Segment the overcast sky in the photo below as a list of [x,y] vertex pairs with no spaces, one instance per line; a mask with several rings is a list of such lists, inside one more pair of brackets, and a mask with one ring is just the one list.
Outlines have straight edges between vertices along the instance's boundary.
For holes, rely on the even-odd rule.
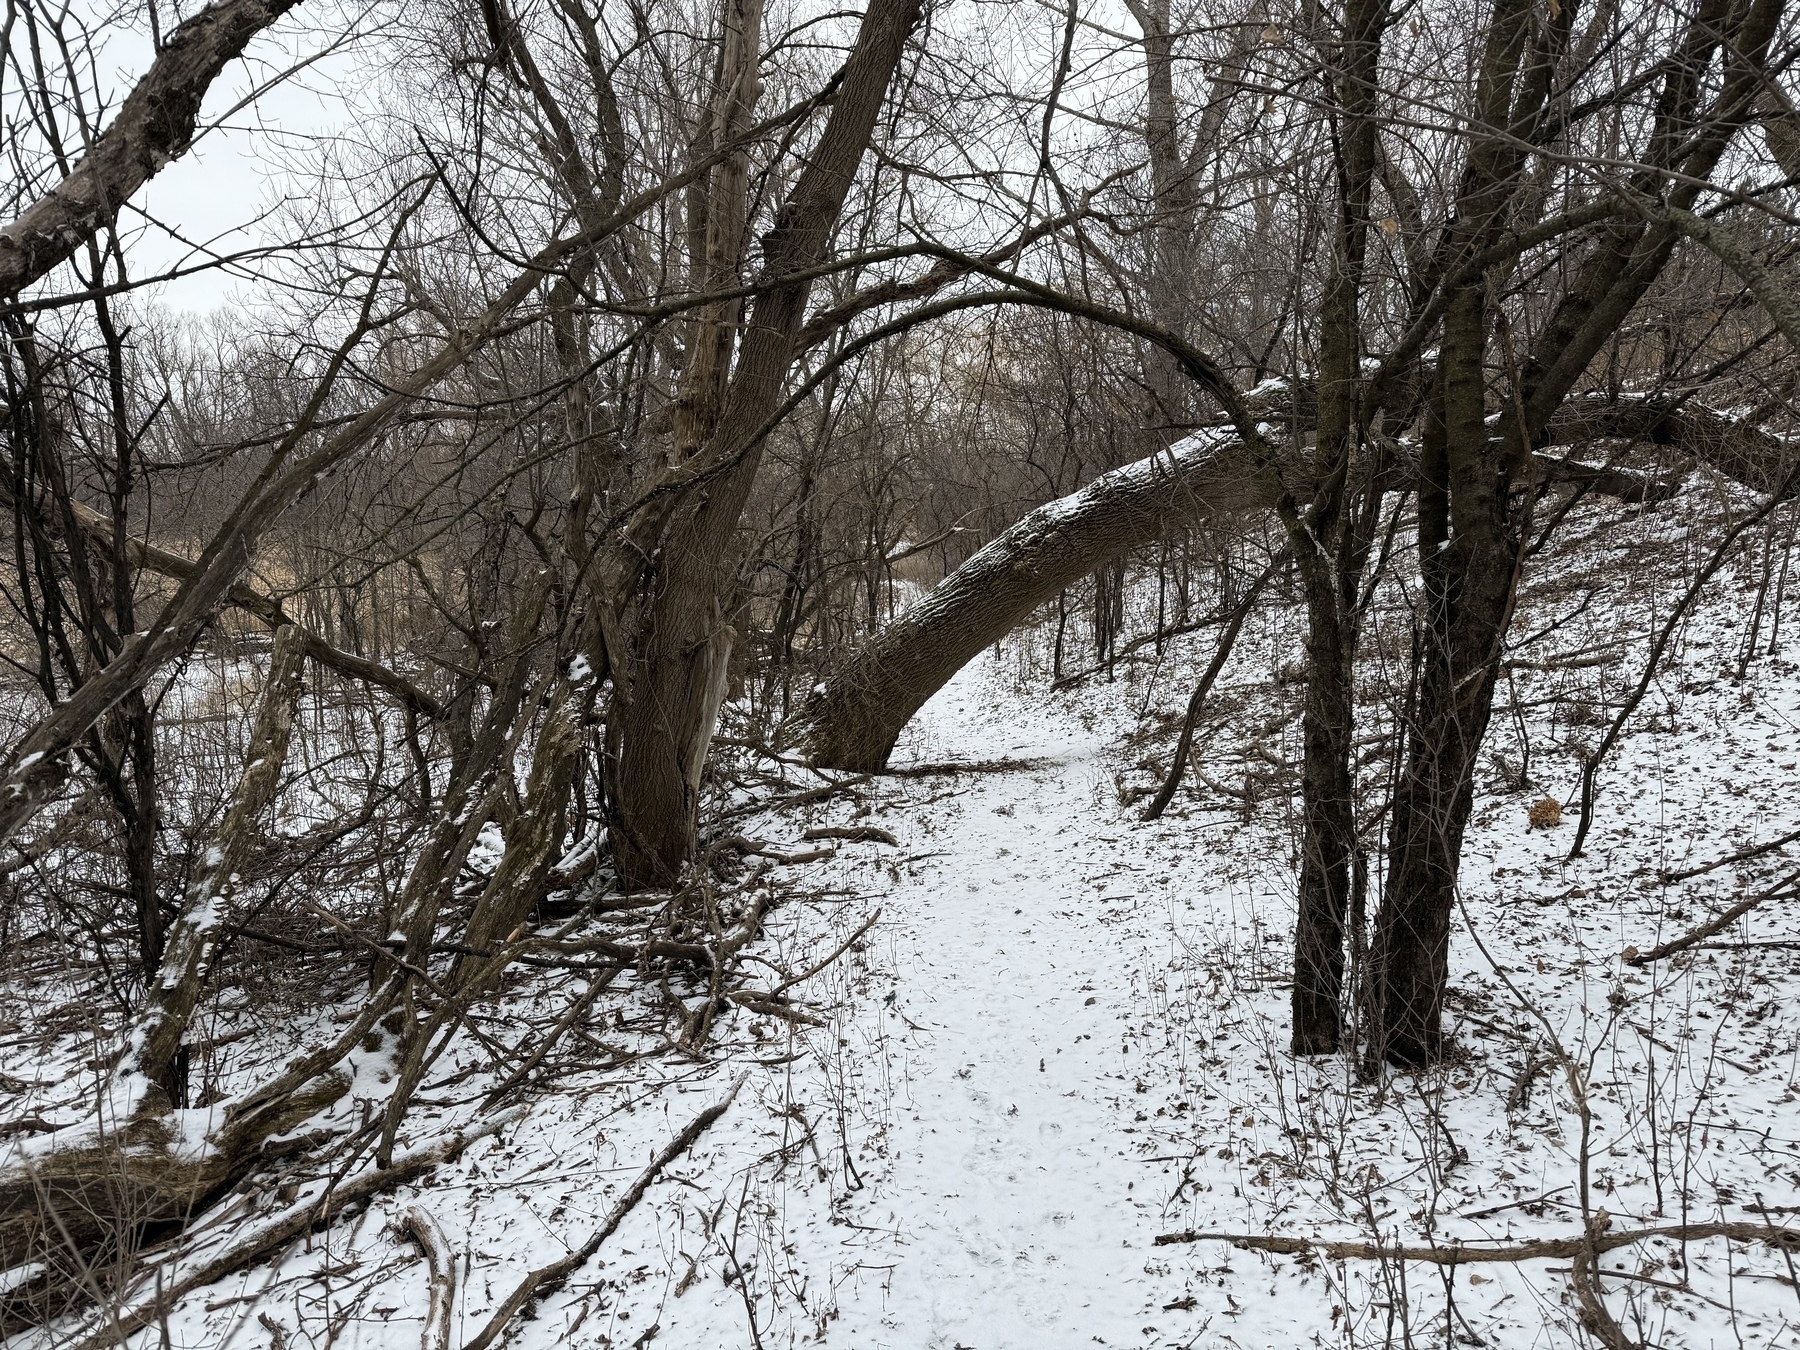
[[[310,158],[320,144],[340,135],[373,108],[368,81],[359,78],[359,55],[373,38],[351,46],[336,35],[370,28],[366,20],[335,3],[311,4],[253,40],[244,60],[233,63],[213,86],[204,105],[202,125],[226,120],[204,134],[189,153],[156,176],[136,197],[119,224],[140,229],[127,254],[137,276],[199,262],[193,243],[226,253],[277,240],[281,222],[263,219],[271,205],[301,189],[304,181],[291,175],[289,167]],[[254,299],[253,263],[229,269],[213,269],[151,288],[155,298],[169,308],[198,313]],[[148,66],[152,53],[147,36],[115,32],[100,60],[101,75],[114,83],[113,107]],[[298,59],[324,56],[239,109],[235,106]]]

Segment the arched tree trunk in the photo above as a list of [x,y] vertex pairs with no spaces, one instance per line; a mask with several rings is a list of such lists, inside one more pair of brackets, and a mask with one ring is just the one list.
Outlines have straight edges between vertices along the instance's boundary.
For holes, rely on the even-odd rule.
[[1265,509],[1266,493],[1247,454],[1229,431],[1193,435],[1169,449],[1103,475],[1078,492],[1034,510],[988,544],[919,603],[888,626],[808,697],[798,713],[794,733],[811,762],[821,766],[867,771],[883,769],[901,731],[923,704],[971,659],[1097,565],[1157,539],[1171,524],[1201,515]]

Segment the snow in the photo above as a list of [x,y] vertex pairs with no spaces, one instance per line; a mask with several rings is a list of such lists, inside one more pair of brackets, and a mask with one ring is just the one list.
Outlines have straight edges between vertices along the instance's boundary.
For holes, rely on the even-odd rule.
[[[1189,1230],[1435,1244],[1577,1234],[1583,1185],[1619,1228],[1711,1220],[1790,1222],[1800,1203],[1800,959],[1793,942],[1792,910],[1770,904],[1689,957],[1634,970],[1619,955],[1680,933],[1789,866],[1780,853],[1668,886],[1656,876],[1800,828],[1800,669],[1778,655],[1732,671],[1751,600],[1723,573],[1600,781],[1600,811],[1585,860],[1564,861],[1571,830],[1526,830],[1526,808],[1545,791],[1564,799],[1693,552],[1711,528],[1680,500],[1668,512],[1569,524],[1571,562],[1628,552],[1574,619],[1576,579],[1545,566],[1515,631],[1550,634],[1517,657],[1488,748],[1517,767],[1527,732],[1534,786],[1509,789],[1484,765],[1451,950],[1453,1055],[1427,1073],[1366,1075],[1350,1057],[1295,1062],[1284,1045],[1296,830],[1290,801],[1274,792],[1253,810],[1204,786],[1153,825],[1120,800],[1155,777],[1137,763],[1172,738],[1132,742],[1140,708],[1167,719],[1211,653],[1206,631],[1118,676],[1048,697],[1040,636],[1026,632],[967,668],[908,727],[895,766],[981,765],[876,779],[802,811],[750,810],[733,826],[754,837],[797,840],[809,825],[880,824],[901,844],[843,843],[829,859],[798,867],[755,952],[799,971],[882,914],[849,954],[795,991],[827,1027],[797,1027],[739,1009],[721,1014],[708,1059],[661,1054],[624,1025],[661,1006],[655,987],[624,982],[582,1049],[500,1134],[280,1257],[188,1296],[168,1317],[168,1345],[289,1344],[412,1348],[426,1310],[424,1263],[388,1221],[412,1203],[431,1212],[460,1256],[452,1344],[466,1343],[527,1272],[580,1245],[653,1154],[742,1073],[737,1101],[574,1278],[515,1328],[513,1346],[1087,1348],[1460,1345],[1583,1346],[1564,1260],[1459,1267],[1267,1255],[1212,1241],[1157,1246],[1157,1235]],[[1777,1249],[1715,1240],[1626,1247],[1605,1256],[1607,1303],[1635,1338],[1666,1347],[1800,1345],[1794,1272]],[[1199,741],[1207,776],[1230,785],[1298,755],[1297,687],[1280,676],[1301,654],[1297,604],[1253,616]],[[475,1122],[504,1068],[467,1036],[445,1053],[404,1125],[403,1148]],[[351,1129],[386,1099],[395,1053],[385,1038],[351,1057],[352,1089],[322,1125]],[[485,1027],[558,1016],[581,986],[573,976],[524,976]],[[321,1041],[347,1010],[279,1028],[279,1046]],[[1616,661],[1572,664],[1597,644],[1622,638]],[[1359,709],[1371,736],[1392,724],[1375,698]],[[1557,1049],[1580,1080],[1591,1118],[1584,1124]],[[503,843],[489,826],[477,851],[490,867]],[[12,1063],[8,1071],[51,1082],[52,1067]]]
[[504,836],[498,825],[490,821],[483,825],[468,852],[467,865],[478,873],[491,873],[499,866],[504,854]]

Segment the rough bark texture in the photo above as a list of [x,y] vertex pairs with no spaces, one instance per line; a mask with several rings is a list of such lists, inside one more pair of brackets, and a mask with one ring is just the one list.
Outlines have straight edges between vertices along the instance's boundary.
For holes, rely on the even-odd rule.
[[898,736],[919,708],[975,655],[1021,622],[1037,607],[1101,563],[1159,536],[1171,523],[1201,514],[1266,508],[1266,490],[1252,462],[1229,432],[1192,436],[1175,447],[1104,475],[1075,494],[1038,508],[997,537],[905,614],[889,625],[808,697],[797,715],[794,732],[808,758],[819,766],[868,771],[884,769]]
[[221,0],[176,27],[111,123],[65,180],[0,229],[0,296],[14,295],[67,259],[152,177],[185,152],[192,142],[204,96],[225,65],[239,56],[252,38],[294,7],[299,0]]
[[778,407],[800,340],[810,281],[781,281],[815,267],[826,257],[849,190],[867,148],[909,34],[919,18],[921,0],[871,0],[820,140],[763,242],[763,274],[770,286],[758,299],[741,336],[738,360],[709,444],[686,469],[717,466],[718,474],[698,490],[690,489],[632,523],[638,557],[652,560],[628,591],[642,597],[632,617],[633,651],[612,666],[618,699],[608,730],[618,746],[612,809],[614,860],[620,881],[627,889],[665,884],[677,877],[695,838],[697,801],[694,790],[712,734],[734,637],[720,608],[736,570],[734,535],[760,463],[760,431]]

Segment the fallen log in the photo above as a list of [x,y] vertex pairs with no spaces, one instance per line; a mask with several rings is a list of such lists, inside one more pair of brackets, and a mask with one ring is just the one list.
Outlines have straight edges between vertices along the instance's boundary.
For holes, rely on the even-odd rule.
[[1244,1249],[1291,1255],[1315,1255],[1334,1260],[1400,1260],[1448,1266],[1484,1263],[1512,1263],[1543,1259],[1573,1259],[1588,1250],[1598,1253],[1659,1239],[1686,1243],[1720,1237],[1736,1241],[1790,1248],[1800,1247],[1800,1229],[1747,1222],[1715,1222],[1603,1231],[1604,1211],[1599,1211],[1595,1227],[1584,1234],[1502,1244],[1449,1242],[1440,1246],[1389,1245],[1351,1240],[1328,1240],[1297,1236],[1192,1231],[1188,1230],[1158,1235],[1152,1243],[1159,1246],[1219,1241]]
[[299,1200],[253,1227],[247,1235],[173,1273],[156,1272],[142,1282],[153,1285],[155,1293],[129,1306],[103,1311],[83,1332],[64,1340],[70,1350],[101,1350],[162,1319],[181,1298],[281,1249],[289,1242],[328,1224],[338,1214],[387,1190],[412,1181],[460,1155],[471,1144],[512,1125],[520,1115],[510,1111],[479,1126],[451,1134],[396,1159],[388,1169],[373,1169],[328,1191],[324,1196]]
[[421,1338],[421,1350],[451,1350],[456,1280],[455,1255],[435,1217],[421,1206],[413,1205],[401,1214],[401,1225],[419,1247],[428,1267],[428,1306]]

